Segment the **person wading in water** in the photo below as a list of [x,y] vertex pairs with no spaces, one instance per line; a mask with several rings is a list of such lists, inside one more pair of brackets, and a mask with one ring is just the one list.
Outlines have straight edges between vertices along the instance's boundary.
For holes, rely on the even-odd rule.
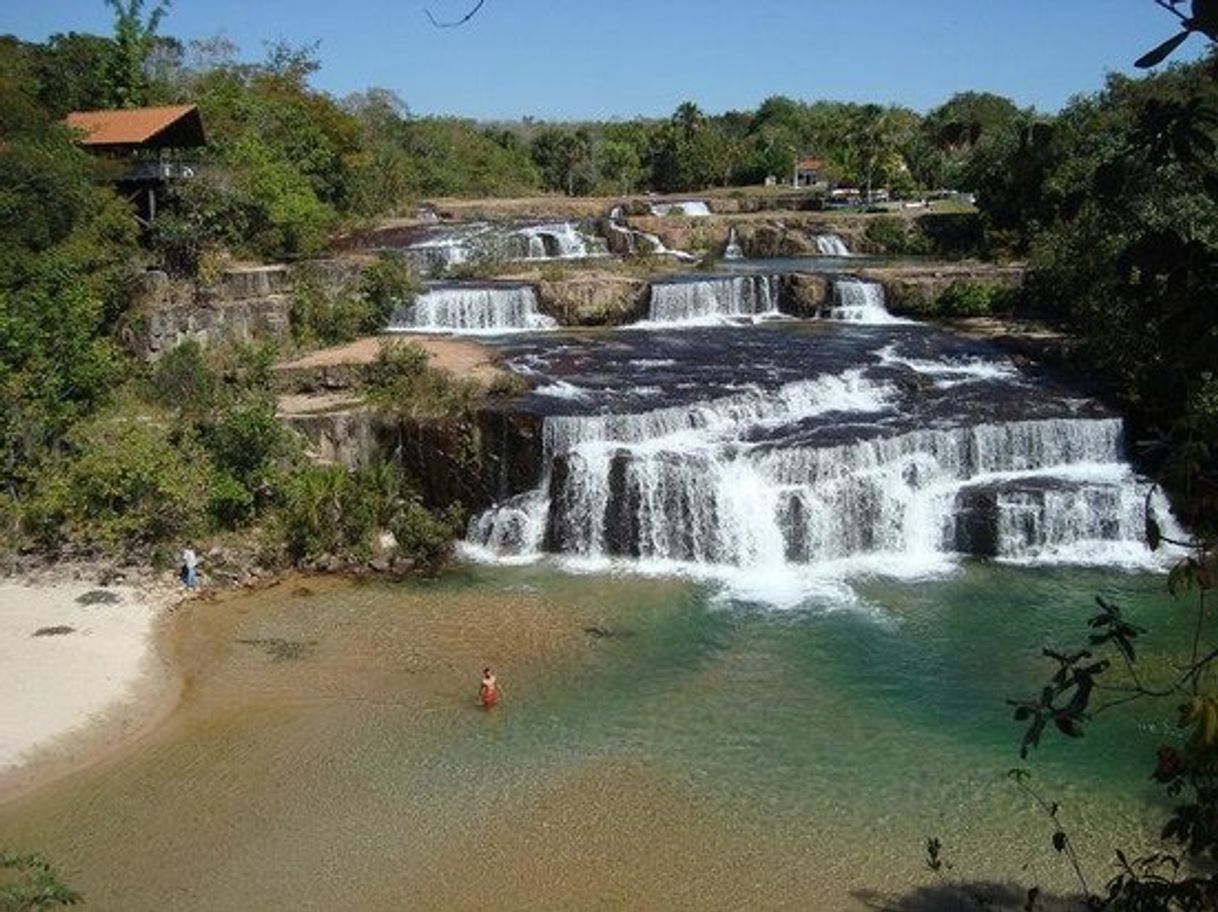
[[501,692],[497,680],[490,667],[485,667],[483,673],[479,693],[479,700],[483,708],[488,710],[496,706],[501,696]]

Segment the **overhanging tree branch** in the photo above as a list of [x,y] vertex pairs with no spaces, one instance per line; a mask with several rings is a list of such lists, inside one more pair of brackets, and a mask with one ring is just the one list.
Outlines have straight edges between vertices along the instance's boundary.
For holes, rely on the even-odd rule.
[[452,28],[461,26],[472,19],[480,10],[484,5],[487,0],[477,0],[477,2],[465,15],[458,19],[450,21],[442,21],[437,19],[433,14],[429,8],[424,7],[424,12],[433,26],[439,28]]

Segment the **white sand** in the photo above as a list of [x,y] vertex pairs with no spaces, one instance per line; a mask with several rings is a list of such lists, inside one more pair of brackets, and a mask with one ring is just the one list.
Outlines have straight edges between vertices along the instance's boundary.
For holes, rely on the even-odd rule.
[[[7,774],[36,772],[48,754],[42,749],[60,747],[67,739],[147,698],[149,689],[158,691],[164,683],[152,638],[155,619],[177,596],[170,588],[144,592],[128,586],[99,587],[82,581],[40,585],[0,582],[0,780]],[[78,598],[89,592],[111,593],[120,599],[115,603],[80,604]],[[37,630],[61,626],[73,628],[71,633],[34,636]],[[130,719],[122,727],[134,727]]]

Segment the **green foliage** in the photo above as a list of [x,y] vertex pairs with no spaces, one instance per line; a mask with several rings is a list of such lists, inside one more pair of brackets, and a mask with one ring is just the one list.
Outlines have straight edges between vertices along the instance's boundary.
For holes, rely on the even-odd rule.
[[574,131],[560,128],[546,128],[533,139],[531,146],[531,155],[541,174],[544,187],[549,190],[560,191],[572,196],[587,193],[594,182],[592,135],[583,127]]
[[43,912],[60,907],[77,905],[83,901],[83,896],[63,883],[54,867],[42,855],[32,854],[21,855],[6,851],[0,851],[0,912]]
[[368,321],[378,331],[389,325],[393,312],[400,306],[408,306],[422,290],[423,286],[416,276],[407,260],[389,253],[381,253],[375,262],[365,268],[361,277],[360,291],[370,306],[371,311]]
[[413,342],[385,341],[382,345],[377,360],[366,369],[365,397],[381,409],[400,416],[418,419],[443,418],[467,414],[476,408],[482,397],[482,388],[476,381],[456,377],[449,372],[433,368],[428,363],[430,356],[422,346]]
[[459,505],[454,504],[439,513],[428,510],[415,499],[407,499],[401,503],[388,522],[388,530],[393,534],[398,554],[416,560],[426,572],[436,572],[451,558],[454,540],[461,535],[464,525],[464,515]]
[[278,461],[293,454],[288,436],[276,415],[275,402],[268,396],[241,398],[228,404],[216,415],[215,420],[201,428],[201,442],[211,456],[216,468],[242,484],[248,491],[253,492],[268,482]]
[[68,434],[68,453],[49,467],[26,511],[26,525],[40,543],[121,551],[157,543],[177,541],[204,529],[206,496],[209,473],[207,455],[191,437],[177,434],[170,423],[129,410],[114,410],[79,424]]
[[[123,274],[134,253],[134,225],[116,196],[94,184],[92,166],[62,128],[36,119],[0,146],[0,472],[11,497],[20,497],[45,460],[58,448],[68,427],[106,402],[120,372],[119,354],[107,335],[125,300]],[[7,89],[0,84],[0,106]]]
[[372,552],[374,535],[382,531],[391,531],[396,541],[396,555],[413,558],[429,568],[438,568],[450,555],[453,538],[460,532],[460,509],[454,506],[438,516],[425,509],[408,487],[398,468],[380,463],[354,472],[334,465],[312,465],[295,474],[287,483],[277,525],[279,539],[288,556],[297,562],[329,555],[348,558],[364,558]]
[[260,137],[249,135],[241,138],[228,149],[224,161],[233,170],[235,189],[249,204],[248,242],[252,250],[272,258],[293,258],[316,253],[325,246],[328,229],[335,224],[335,211],[319,198],[312,182],[290,160],[286,160],[268,143]]
[[947,316],[984,316],[999,313],[1008,313],[1013,309],[1017,298],[1017,290],[1003,283],[965,280],[954,282],[939,296],[934,305],[934,312]]
[[197,341],[191,339],[170,350],[156,364],[151,373],[148,392],[151,400],[165,407],[178,409],[191,420],[202,420],[210,414],[217,404],[222,380],[208,363],[202,348]]
[[146,66],[155,42],[157,31],[170,5],[169,0],[162,0],[143,18],[144,0],[103,0],[114,12],[114,29],[113,42],[106,58],[102,75],[109,107],[120,108],[138,107],[149,103],[149,89]]
[[864,235],[868,242],[877,252],[889,255],[915,255],[930,253],[930,244],[926,237],[908,220],[893,216],[877,216],[868,220]]
[[294,287],[291,314],[291,328],[294,341],[300,346],[331,345],[348,342],[367,334],[381,332],[387,323],[386,313],[392,311],[392,301],[385,296],[374,301],[360,289],[332,289],[324,287],[320,281],[312,280],[306,276],[298,279]]

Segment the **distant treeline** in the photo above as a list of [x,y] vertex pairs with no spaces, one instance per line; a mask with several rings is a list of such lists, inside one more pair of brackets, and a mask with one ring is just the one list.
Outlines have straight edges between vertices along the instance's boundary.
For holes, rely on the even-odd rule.
[[222,39],[187,43],[155,34],[133,8],[127,31],[145,39],[121,41],[121,21],[114,37],[80,34],[54,35],[42,45],[0,38],[0,69],[8,87],[45,118],[56,120],[73,110],[193,102],[200,106],[208,138],[201,178],[182,187],[174,218],[163,223],[157,242],[174,258],[192,261],[208,244],[269,257],[305,255],[322,248],[328,232],[343,222],[405,212],[418,200],[442,196],[512,196],[547,191],[575,195],[697,191],[708,187],[761,185],[769,175],[788,182],[798,159],[809,157],[821,160],[825,179],[860,187],[888,187],[901,194],[942,187],[967,188],[976,183],[975,161],[1003,132],[1038,121],[1037,115],[993,94],[963,93],[925,116],[902,107],[769,98],[754,111],[708,115],[692,102],[681,104],[669,118],[573,124],[519,123],[484,125],[456,117],[414,117],[395,93],[377,88],[338,99],[309,86],[319,65],[314,49],[272,45],[261,62],[242,62],[235,47]]

